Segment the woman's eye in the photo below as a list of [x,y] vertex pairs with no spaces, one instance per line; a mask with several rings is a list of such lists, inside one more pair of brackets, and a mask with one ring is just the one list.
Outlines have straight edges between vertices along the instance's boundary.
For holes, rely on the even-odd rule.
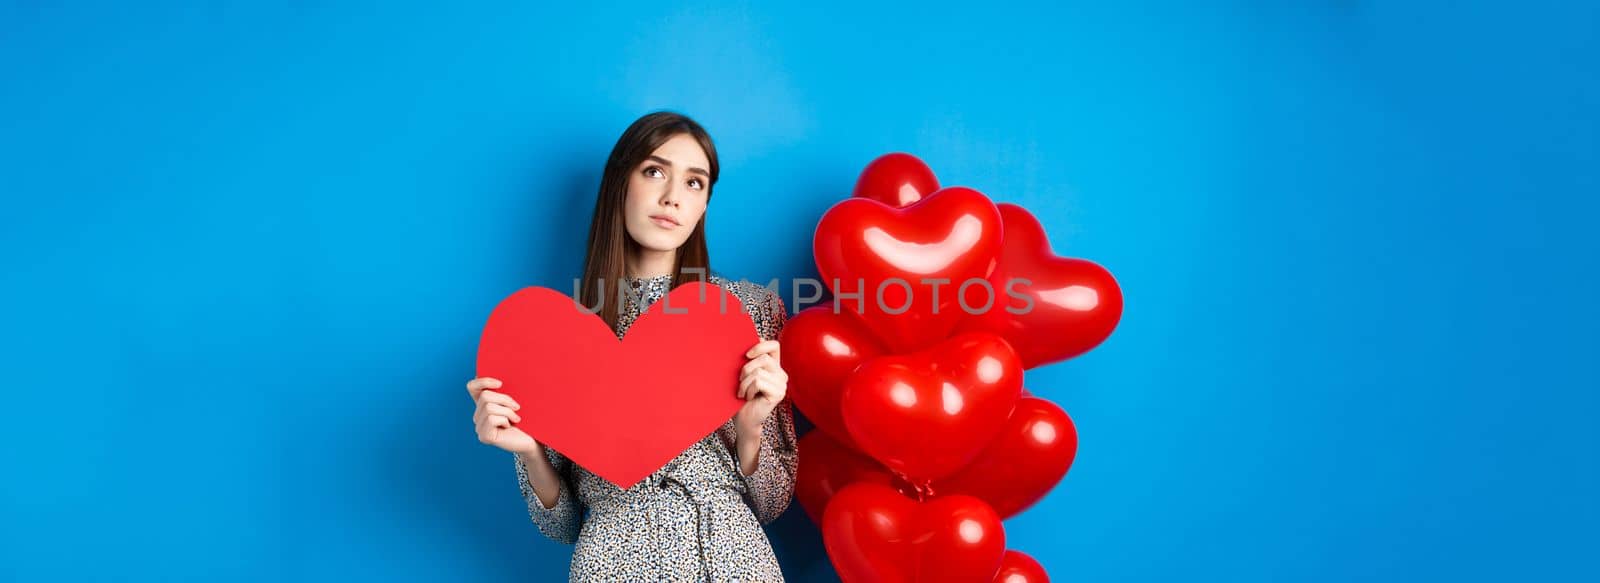
[[645,175],[654,178],[658,178],[663,176],[662,171],[657,167],[652,166],[646,168],[644,172]]
[[689,182],[690,187],[698,190],[704,187],[702,183],[699,179],[691,179]]

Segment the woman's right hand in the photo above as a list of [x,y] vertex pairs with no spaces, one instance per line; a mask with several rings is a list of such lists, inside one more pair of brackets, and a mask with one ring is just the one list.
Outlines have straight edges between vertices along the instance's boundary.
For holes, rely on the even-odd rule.
[[501,381],[491,377],[479,377],[467,382],[467,389],[475,403],[473,420],[480,442],[498,447],[507,451],[521,455],[535,456],[542,452],[539,444],[526,433],[511,424],[521,420],[517,411],[521,406],[508,395],[494,390],[501,387]]

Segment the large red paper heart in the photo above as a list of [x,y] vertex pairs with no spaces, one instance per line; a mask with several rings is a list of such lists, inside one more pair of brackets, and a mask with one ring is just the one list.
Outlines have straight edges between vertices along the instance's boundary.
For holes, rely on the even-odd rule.
[[853,311],[895,353],[915,351],[945,339],[962,315],[955,293],[965,280],[989,277],[997,259],[1002,238],[1000,213],[988,197],[970,188],[948,186],[904,208],[895,208],[871,198],[850,198],[833,205],[820,220],[814,234],[814,258],[825,284],[833,291],[841,311]]
[[597,475],[625,489],[637,483],[730,419],[744,403],[736,395],[739,370],[747,362],[744,353],[759,340],[752,322],[734,295],[714,285],[691,281],[664,295],[640,314],[621,341],[602,320],[562,293],[543,287],[525,287],[499,303],[490,315],[480,340],[476,373],[503,381],[500,389],[521,404],[517,427]]
[[996,335],[970,332],[949,339],[932,348],[907,355],[881,356],[862,365],[846,380],[841,409],[844,422],[863,452],[916,483],[923,483],[950,475],[971,461],[1001,430],[1021,392],[1023,370],[1014,350]]
[[780,335],[785,370],[789,375],[789,395],[800,409],[817,427],[850,447],[856,447],[841,418],[840,402],[844,380],[862,363],[883,353],[884,349],[856,317],[847,313],[834,313],[829,306],[816,306],[804,310],[788,320]]
[[826,507],[822,528],[825,548],[841,579],[846,582],[919,583],[966,583],[991,581],[999,569],[1005,550],[1005,534],[999,517],[981,500],[967,496],[946,496],[919,503],[903,496],[890,487],[872,483],[858,483],[841,490]]
[[1003,203],[998,206],[1003,222],[1003,244],[999,262],[990,277],[993,295],[984,287],[975,284],[965,289],[963,306],[981,313],[972,316],[965,310],[957,331],[983,331],[1000,335],[1015,347],[1027,369],[1067,359],[1090,350],[1107,338],[1118,324],[1123,310],[1123,299],[1119,286],[1108,270],[1091,261],[1054,255],[1040,222],[1024,208],[1013,204]]

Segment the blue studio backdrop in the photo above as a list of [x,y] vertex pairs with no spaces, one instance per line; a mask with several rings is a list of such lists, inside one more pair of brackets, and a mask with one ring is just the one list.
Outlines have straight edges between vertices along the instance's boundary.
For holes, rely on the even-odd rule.
[[[1028,372],[1027,386],[1070,412],[1082,437],[1076,465],[1049,497],[1006,524],[1009,546],[1036,556],[1057,581],[1597,580],[1597,514],[1596,247],[1600,66],[1596,6],[1583,2],[1042,2],[1029,4],[587,3],[59,2],[0,0],[0,329],[3,335],[0,581],[562,580],[571,548],[544,539],[527,519],[507,455],[475,441],[466,391],[478,333],[495,302],[524,285],[571,286],[602,165],[615,138],[634,117],[663,107],[695,115],[717,139],[724,173],[707,218],[715,268],[758,281],[814,276],[809,239],[816,221],[876,155],[905,150],[926,159],[945,184],[968,185],[1037,213],[1058,253],[1095,260],[1119,277],[1128,305],[1117,333],[1089,355]],[[797,506],[768,529],[790,581],[836,581],[815,528]]]

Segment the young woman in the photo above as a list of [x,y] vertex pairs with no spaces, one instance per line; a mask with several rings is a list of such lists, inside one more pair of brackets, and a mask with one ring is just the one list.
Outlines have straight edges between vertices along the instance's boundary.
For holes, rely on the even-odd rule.
[[[521,421],[517,411],[540,403],[518,403],[499,391],[500,381],[486,376],[471,380],[466,387],[477,405],[473,417],[480,441],[514,453],[516,473],[533,522],[549,538],[576,545],[569,570],[570,581],[782,581],[782,575],[761,525],[776,519],[792,500],[797,454],[792,407],[785,399],[787,383],[776,338],[787,316],[781,299],[766,287],[730,281],[710,271],[704,215],[719,170],[711,137],[694,121],[679,114],[658,111],[638,119],[619,138],[605,167],[592,220],[579,300],[602,317],[621,338],[641,312],[675,286],[703,278],[734,293],[751,316],[761,341],[748,350],[737,391],[746,402],[730,420],[640,483],[624,490],[574,464],[560,453],[536,442],[512,423]],[[618,282],[634,291],[618,301]]]

